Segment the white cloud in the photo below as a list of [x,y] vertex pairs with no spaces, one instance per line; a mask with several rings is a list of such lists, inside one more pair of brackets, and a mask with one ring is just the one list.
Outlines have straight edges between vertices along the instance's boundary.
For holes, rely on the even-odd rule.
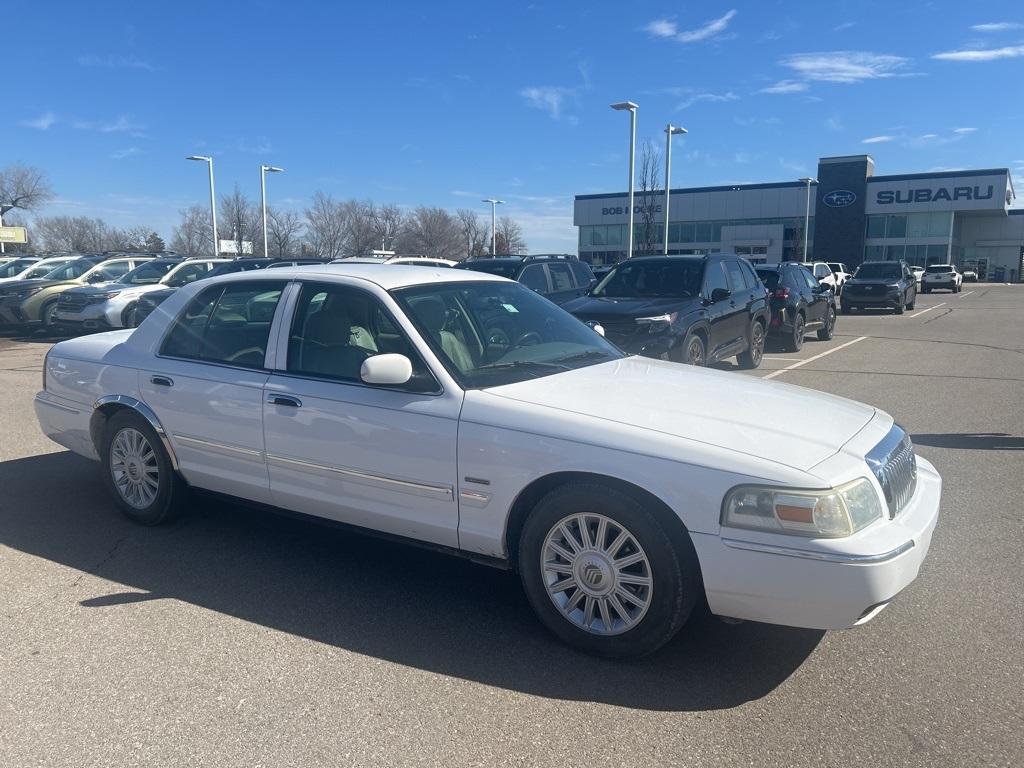
[[834,116],[829,117],[825,122],[826,127],[833,131],[840,131],[844,128],[841,120],[838,116],[832,115]]
[[127,115],[120,115],[114,121],[101,122],[82,120],[74,120],[73,125],[76,129],[83,130],[92,130],[104,133],[118,133],[122,132],[129,133],[135,136],[141,136],[141,131],[145,129],[144,125],[136,122]]
[[658,19],[650,22],[642,28],[652,37],[664,39],[672,39],[682,43],[692,43],[702,41],[716,37],[726,30],[730,22],[737,14],[737,10],[730,10],[722,16],[709,21],[697,28],[680,32],[676,22],[668,19]]
[[718,19],[712,20],[695,29],[678,33],[675,37],[677,41],[685,43],[698,42],[714,37],[725,31],[731,21],[737,14],[737,10],[730,10]]
[[1024,24],[1016,22],[991,22],[972,25],[971,29],[977,32],[997,33],[999,32],[1016,30],[1020,29],[1024,29]]
[[734,92],[727,92],[723,94],[705,93],[697,93],[685,99],[676,106],[676,111],[680,111],[688,108],[699,102],[726,102],[738,100],[739,97]]
[[833,31],[842,31],[854,27],[858,23],[851,21],[845,22],[838,25],[833,28]]
[[895,140],[896,137],[891,135],[879,135],[866,138],[861,141],[862,144],[873,144],[889,142]]
[[150,63],[133,56],[110,55],[102,57],[94,54],[78,56],[77,62],[80,66],[96,68],[109,68],[114,69],[119,68],[140,69],[148,71],[155,71],[155,67]]
[[960,127],[953,130],[954,134],[960,134],[962,135],[969,134],[974,132],[978,129],[974,127]]
[[473,198],[482,198],[482,194],[475,192],[468,191],[464,190],[457,189],[449,191],[452,196],[460,197]]
[[943,52],[932,55],[932,59],[948,61],[957,61],[970,62],[989,61],[1008,58],[1024,57],[1024,45],[1020,45],[991,49],[968,49]]
[[56,115],[52,112],[46,112],[38,117],[22,121],[21,125],[35,129],[45,131],[50,129],[57,121]]
[[551,118],[556,120],[560,119],[565,98],[571,93],[571,89],[552,86],[528,87],[521,90],[520,95],[526,102],[528,106],[547,112]]
[[808,80],[841,83],[853,83],[867,80],[893,77],[902,75],[910,60],[900,56],[857,51],[837,51],[835,52],[809,53],[796,54],[781,60],[780,64],[793,70]]
[[807,169],[805,164],[797,162],[787,161],[785,158],[779,157],[779,163],[782,168],[793,173],[806,173]]
[[678,33],[678,29],[675,23],[666,19],[660,19],[649,22],[644,28],[647,33],[653,37],[666,38],[673,37]]
[[142,154],[142,150],[135,146],[115,151],[111,156],[114,159],[124,159]]
[[761,89],[759,92],[769,94],[786,94],[797,93],[806,91],[809,87],[807,83],[794,80],[785,79],[779,81],[772,85]]

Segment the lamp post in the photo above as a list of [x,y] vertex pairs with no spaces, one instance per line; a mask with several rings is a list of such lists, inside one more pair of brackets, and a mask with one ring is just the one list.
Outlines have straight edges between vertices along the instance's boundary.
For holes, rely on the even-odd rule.
[[265,259],[268,255],[267,221],[266,188],[265,178],[267,172],[275,173],[284,171],[284,169],[278,167],[266,165],[261,165],[261,195],[262,217],[263,239],[263,249]]
[[634,190],[635,156],[636,120],[638,105],[632,102],[627,101],[611,104],[611,108],[618,111],[630,111],[630,140],[629,165],[627,243],[627,259],[632,258],[633,251]]
[[687,133],[687,129],[678,126],[674,126],[669,123],[666,127],[666,152],[665,185],[664,220],[663,243],[663,254],[668,255],[669,232],[668,234],[669,223],[671,172],[671,149],[672,145],[671,140],[673,135],[682,135]]
[[192,155],[185,159],[196,161],[203,161],[208,164],[209,176],[210,198],[212,223],[213,245],[213,257],[219,256],[219,243],[217,229],[215,193],[214,181],[213,158],[209,156]]
[[798,180],[806,184],[806,189],[805,223],[804,232],[803,261],[807,261],[808,256],[807,252],[808,248],[809,221],[810,188],[812,183],[817,183],[816,178],[804,177]]
[[496,254],[496,205],[505,203],[504,201],[492,198],[482,200],[482,202],[491,203],[492,224],[491,254],[493,258]]
[[[4,226],[3,225],[3,215],[14,208],[14,206],[9,204],[0,204],[0,227]],[[2,241],[0,241],[0,253],[5,253],[5,243]]]

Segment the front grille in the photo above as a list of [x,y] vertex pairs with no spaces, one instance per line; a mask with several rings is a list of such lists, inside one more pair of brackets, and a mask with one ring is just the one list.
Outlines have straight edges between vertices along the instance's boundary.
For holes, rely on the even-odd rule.
[[58,308],[64,310],[75,310],[80,309],[86,306],[90,303],[88,297],[81,295],[71,295],[66,292],[60,295],[58,302]]
[[585,322],[593,322],[601,325],[605,332],[606,337],[610,339],[620,339],[632,337],[636,332],[638,328],[638,324],[631,318],[626,319],[595,316],[588,316],[580,318]]
[[912,442],[908,434],[895,424],[886,437],[867,454],[867,462],[883,491],[887,504],[890,518],[894,518],[911,499],[916,489],[917,479],[917,471],[916,458]]

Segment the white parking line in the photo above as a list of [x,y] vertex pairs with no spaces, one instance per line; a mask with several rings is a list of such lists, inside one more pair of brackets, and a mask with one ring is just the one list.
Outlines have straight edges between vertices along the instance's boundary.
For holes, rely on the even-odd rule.
[[972,290],[965,293],[959,294],[959,298],[962,298],[967,296],[975,292],[975,291]]
[[845,343],[839,346],[816,355],[804,360],[799,361],[785,368],[770,373],[762,378],[766,380],[774,378],[788,371],[793,370],[811,362],[815,361],[859,342],[864,340],[869,337],[862,336]]
[[946,302],[942,302],[926,309],[917,312],[908,316],[911,318],[913,318],[923,314],[929,312],[946,304]]

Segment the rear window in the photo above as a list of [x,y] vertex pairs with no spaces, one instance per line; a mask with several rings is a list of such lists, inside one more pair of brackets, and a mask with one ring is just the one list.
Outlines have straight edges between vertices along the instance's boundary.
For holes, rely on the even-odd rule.
[[931,265],[926,268],[926,272],[931,274],[938,273],[948,273],[953,271],[953,267],[950,265]]
[[482,272],[495,275],[514,280],[517,272],[520,266],[518,262],[514,263],[490,262],[483,260],[477,261],[476,260],[459,263],[458,268]]
[[764,284],[770,291],[774,291],[778,287],[780,276],[778,271],[773,269],[756,269],[757,275]]

